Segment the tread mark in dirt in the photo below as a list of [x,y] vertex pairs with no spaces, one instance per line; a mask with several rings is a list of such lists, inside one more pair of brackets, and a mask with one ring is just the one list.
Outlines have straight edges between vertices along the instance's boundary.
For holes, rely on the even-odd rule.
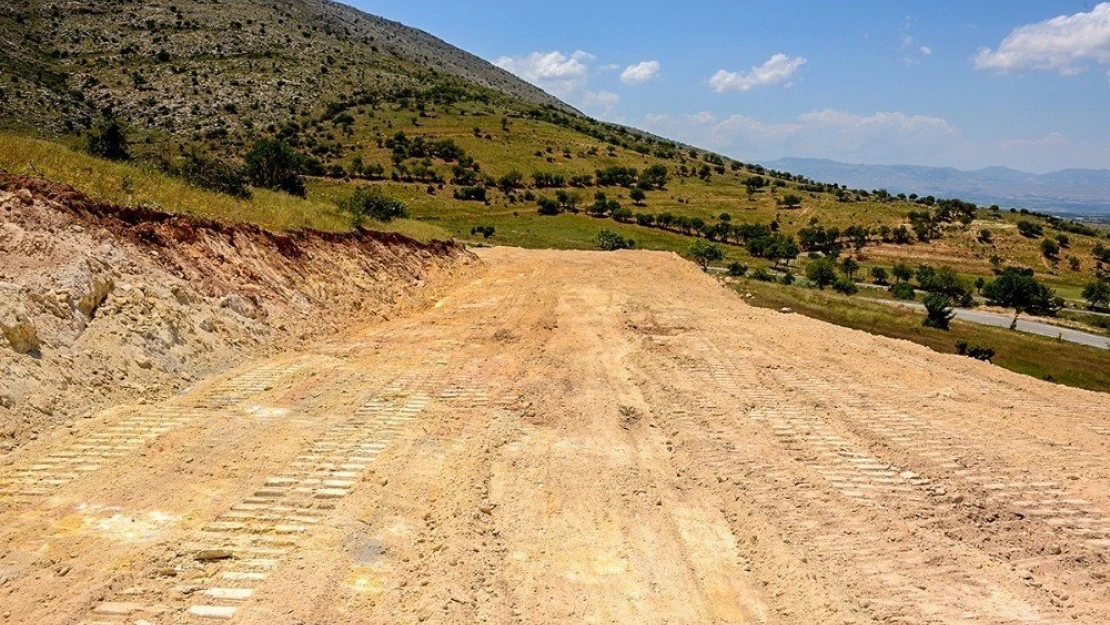
[[[469,400],[478,406],[487,402],[485,391],[471,387],[450,386],[436,394],[444,375],[438,371],[430,376],[403,376],[355,411],[354,417],[328,430],[292,461],[285,471],[268,477],[259,488],[185,541],[177,551],[193,556],[219,555],[211,564],[220,567],[212,585],[195,593],[188,605],[172,606],[173,588],[159,588],[143,594],[141,603],[133,596],[115,598],[96,605],[83,624],[132,622],[140,616],[152,624],[177,623],[183,618],[206,621],[231,619],[254,595],[257,587],[341,500],[351,494],[379,454],[396,441],[434,398],[449,400]],[[105,616],[128,619],[106,621]]]
[[137,452],[152,441],[171,431],[212,413],[208,409],[233,405],[271,388],[281,379],[306,367],[306,363],[266,363],[231,379],[211,391],[181,405],[174,404],[143,408],[133,415],[125,417],[115,424],[85,435],[62,449],[14,470],[11,475],[0,479],[0,503],[6,498],[17,504],[55,493],[59,487],[97,471],[112,462]]

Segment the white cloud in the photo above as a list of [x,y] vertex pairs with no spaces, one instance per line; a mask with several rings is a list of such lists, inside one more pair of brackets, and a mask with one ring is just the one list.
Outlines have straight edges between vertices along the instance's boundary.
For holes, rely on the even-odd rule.
[[657,61],[646,61],[630,65],[621,73],[620,78],[623,83],[627,85],[640,85],[649,82],[657,77],[661,69],[661,64]]
[[[598,59],[595,55],[579,50],[568,55],[559,51],[543,52],[535,52],[525,56],[503,56],[495,60],[494,64],[574,105],[610,118],[614,108],[620,101],[620,95],[607,91],[595,91],[590,89],[589,80],[593,69],[590,65]],[[611,66],[602,66],[599,70],[604,71]]]
[[807,60],[803,57],[790,57],[782,53],[773,56],[761,66],[752,67],[750,71],[737,73],[720,70],[709,81],[711,87],[718,93],[723,93],[737,91],[746,92],[756,87],[786,83]]
[[514,57],[503,56],[494,61],[494,64],[560,97],[567,98],[584,90],[588,82],[589,72],[588,64],[597,58],[590,53],[579,51],[566,55],[558,51],[551,52],[535,52],[525,56]]
[[996,50],[983,47],[974,58],[975,66],[979,69],[991,69],[1003,72],[1017,72],[1031,70],[1054,71],[1066,76],[1079,74],[1086,70],[1091,62],[1110,67],[1110,2],[1104,2],[1094,7],[1090,12],[1056,17],[1043,22],[1022,26],[1013,30],[1001,43]]
[[934,53],[933,52],[932,48],[928,46],[921,46],[919,50],[922,55],[926,56],[930,56]]
[[1040,139],[1033,140],[1019,139],[1015,139],[1006,141],[1001,144],[1001,148],[1010,150],[1013,149],[1032,148],[1052,146],[1064,146],[1072,144],[1065,136],[1058,132],[1053,132]]
[[611,114],[616,105],[620,102],[621,98],[618,94],[603,90],[598,92],[588,91],[583,92],[577,99],[584,108],[594,110],[599,110],[606,114]]
[[937,148],[946,147],[960,140],[960,130],[942,118],[898,112],[877,112],[867,116],[829,109],[802,114],[794,120],[780,123],[766,123],[748,116],[736,115],[721,119],[707,112],[684,116],[653,115],[643,118],[646,129],[690,143],[728,152],[743,159],[772,159],[788,156],[811,156],[858,162],[917,162],[919,154],[933,154]]

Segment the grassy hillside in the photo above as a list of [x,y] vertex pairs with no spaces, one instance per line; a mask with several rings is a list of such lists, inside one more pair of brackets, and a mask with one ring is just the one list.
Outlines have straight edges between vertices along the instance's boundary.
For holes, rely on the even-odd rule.
[[[284,228],[342,229],[349,221],[335,207],[357,187],[375,185],[404,202],[418,222],[468,240],[477,225],[496,228],[489,243],[558,248],[591,247],[601,229],[613,230],[648,248],[685,252],[698,235],[720,239],[728,257],[756,268],[772,264],[745,244],[756,224],[799,239],[817,227],[839,231],[838,241],[864,265],[946,264],[970,279],[992,276],[992,264],[1029,267],[1066,297],[1075,300],[1096,269],[1091,251],[1100,235],[1037,216],[896,197],[769,171],[641,132],[589,119],[534,87],[427,34],[323,0],[275,2],[176,0],[108,0],[96,3],[18,0],[0,8],[0,124],[80,149],[90,128],[110,118],[122,124],[130,139],[131,165],[93,164],[41,142],[22,152],[9,135],[6,169],[34,168],[114,201],[158,203],[167,208]],[[308,201],[261,191],[251,201],[155,188],[182,184],[155,173],[195,152],[238,165],[257,140],[278,138],[301,155],[308,178]],[[644,199],[633,200],[634,184],[648,168],[664,169],[666,183],[645,184]],[[1052,260],[1042,255],[1042,240],[1067,235],[1069,244]],[[607,180],[597,172],[615,168],[636,170],[624,180]],[[558,202],[551,216],[537,214],[538,201]],[[1043,232],[1027,236],[1018,232],[1018,223],[1027,221]],[[597,193],[604,194],[608,209],[590,215]],[[854,252],[847,229],[867,230]],[[923,238],[913,231],[912,213],[927,222]],[[664,214],[673,219],[665,229],[656,222]],[[796,272],[808,262],[804,244]],[[126,178],[131,191],[118,188]]]
[[[226,222],[251,223],[273,231],[284,231],[307,228],[333,232],[345,231],[351,228],[350,218],[339,211],[335,204],[312,199],[299,199],[286,194],[255,188],[250,199],[241,199],[199,188],[147,166],[106,161],[55,143],[0,133],[0,171],[39,176],[74,187],[95,198],[124,206],[146,206],[174,213],[188,214]],[[449,239],[452,235],[435,225],[408,219],[401,219],[386,223],[373,223],[374,230],[400,233],[424,242]]]

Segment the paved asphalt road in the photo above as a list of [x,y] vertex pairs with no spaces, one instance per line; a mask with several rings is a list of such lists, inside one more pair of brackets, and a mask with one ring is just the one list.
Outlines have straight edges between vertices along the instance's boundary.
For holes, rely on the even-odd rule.
[[[1060,337],[1064,340],[1075,343],[1094,347],[1110,349],[1110,337],[1090,333],[1025,319],[1019,319],[1017,329],[1023,332],[1054,338]],[[955,309],[957,319],[980,324],[1008,328],[1012,321],[1012,317],[996,313],[967,309]],[[865,298],[874,301],[895,306],[899,306],[921,310],[925,308],[922,304],[910,302],[897,302],[874,298]]]

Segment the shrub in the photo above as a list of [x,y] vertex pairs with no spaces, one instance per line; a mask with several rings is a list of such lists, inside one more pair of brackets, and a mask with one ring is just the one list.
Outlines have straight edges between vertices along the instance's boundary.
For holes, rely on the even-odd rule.
[[912,301],[916,299],[916,291],[910,284],[902,282],[894,285],[889,288],[889,291],[894,298],[899,300]]
[[747,274],[749,268],[745,265],[737,261],[733,261],[728,266],[727,270],[729,276],[736,277],[741,277]]
[[792,271],[787,270],[784,274],[781,279],[781,284],[788,286],[793,285],[796,280],[795,276]]
[[988,346],[973,345],[964,340],[958,340],[956,343],[956,350],[959,355],[973,358],[987,362],[991,361],[996,353],[992,347]]
[[635,249],[635,241],[629,238],[625,238],[617,233],[607,229],[602,229],[595,238],[595,244],[598,249],[605,251],[614,251],[624,249]]
[[491,226],[476,226],[471,229],[471,235],[473,236],[478,234],[482,235],[484,239],[488,239],[492,237],[496,231],[495,227]]
[[923,322],[924,326],[947,331],[949,329],[951,320],[955,317],[955,313],[951,306],[951,300],[946,296],[940,293],[933,292],[926,295],[924,302],[927,315]]
[[241,169],[221,160],[202,156],[194,153],[186,157],[183,163],[179,165],[167,167],[167,173],[178,176],[195,186],[243,199],[249,199],[252,195],[247,179]]
[[876,266],[871,268],[870,273],[874,284],[884,286],[888,284],[889,275],[886,269],[882,267]]
[[858,293],[859,288],[854,281],[846,277],[838,278],[833,285],[834,290],[845,295],[854,295]]
[[244,172],[254,186],[284,192],[299,197],[306,197],[305,183],[301,174],[306,165],[304,157],[293,150],[290,146],[279,139],[258,141],[245,158]]
[[115,120],[101,125],[89,133],[87,140],[87,151],[94,156],[119,161],[128,160],[130,157],[127,138],[121,126]]
[[458,200],[463,201],[474,201],[485,202],[487,199],[487,189],[483,186],[465,186],[457,188],[454,192],[453,197]]
[[1043,256],[1047,259],[1053,261],[1057,260],[1060,252],[1060,245],[1055,241],[1046,237],[1040,244],[1040,249]]
[[548,216],[554,216],[560,214],[561,210],[560,204],[555,200],[545,197],[539,197],[537,200],[538,214]]
[[756,280],[762,282],[775,282],[776,280],[773,274],[772,274],[765,268],[760,268],[753,273],[751,277]]
[[1043,227],[1040,225],[1026,220],[1022,220],[1017,223],[1017,229],[1022,236],[1029,238],[1037,238],[1043,236]]
[[779,203],[783,208],[800,208],[802,205],[802,198],[795,194],[788,194],[783,197]]
[[408,216],[408,210],[402,202],[386,195],[379,189],[375,188],[358,188],[351,197],[339,202],[339,208],[350,215],[354,226],[359,226],[368,219],[383,222],[389,222],[396,218],[403,218]]

